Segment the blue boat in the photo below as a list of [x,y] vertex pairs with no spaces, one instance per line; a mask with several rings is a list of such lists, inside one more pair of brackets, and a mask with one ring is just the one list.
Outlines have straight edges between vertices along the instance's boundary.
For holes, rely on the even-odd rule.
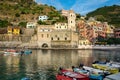
[[32,50],[21,50],[20,52],[21,56],[23,54],[27,55],[32,53]]
[[33,52],[30,50],[24,50],[24,54],[31,54]]

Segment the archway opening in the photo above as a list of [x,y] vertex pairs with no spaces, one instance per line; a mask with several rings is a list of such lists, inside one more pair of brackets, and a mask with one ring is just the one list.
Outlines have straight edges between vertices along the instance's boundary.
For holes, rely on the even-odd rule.
[[44,48],[47,48],[48,46],[49,45],[45,43],[41,46]]

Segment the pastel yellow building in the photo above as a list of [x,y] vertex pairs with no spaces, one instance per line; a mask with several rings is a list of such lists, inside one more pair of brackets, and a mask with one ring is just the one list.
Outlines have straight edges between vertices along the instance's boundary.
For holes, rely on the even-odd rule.
[[114,35],[114,31],[115,27],[111,25],[107,25],[107,29],[106,33],[107,37],[113,37]]
[[15,27],[14,29],[13,27],[13,34],[15,35],[19,35],[20,33],[20,28],[19,27]]

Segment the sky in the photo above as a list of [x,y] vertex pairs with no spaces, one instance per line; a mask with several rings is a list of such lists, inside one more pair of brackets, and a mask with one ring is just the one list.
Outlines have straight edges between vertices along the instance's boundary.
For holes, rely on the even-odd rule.
[[59,10],[63,9],[68,10],[72,9],[73,10],[77,13],[82,14],[80,15],[85,15],[89,12],[93,11],[100,7],[108,6],[115,5],[120,5],[120,0],[35,0],[37,3],[50,5],[54,6],[57,10]]

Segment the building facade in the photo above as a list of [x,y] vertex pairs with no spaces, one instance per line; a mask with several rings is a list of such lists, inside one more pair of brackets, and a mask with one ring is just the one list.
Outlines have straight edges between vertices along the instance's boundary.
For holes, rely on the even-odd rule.
[[36,22],[28,22],[26,26],[26,28],[36,28],[37,24]]
[[107,38],[115,37],[114,36],[114,31],[115,27],[111,25],[107,25],[107,29],[106,34]]
[[40,16],[39,15],[38,20],[44,21],[48,20],[48,16],[44,15]]
[[120,38],[120,28],[118,28],[114,30],[114,37],[116,38]]
[[55,23],[55,29],[58,30],[67,30],[68,28],[68,24],[66,23]]
[[54,29],[54,25],[38,25],[37,30],[38,44],[38,45],[40,48],[45,47],[49,47],[50,49],[51,45],[51,33]]
[[68,23],[55,23],[55,25],[38,25],[37,32],[38,41],[39,47],[47,47],[58,48],[56,47],[60,48],[61,46],[61,48],[65,47],[64,48],[68,47],[69,48],[73,48],[77,47],[78,43],[78,33],[76,33],[76,25],[75,21],[76,17],[75,13],[71,10],[69,11],[68,11],[64,14],[66,14],[68,19]]

